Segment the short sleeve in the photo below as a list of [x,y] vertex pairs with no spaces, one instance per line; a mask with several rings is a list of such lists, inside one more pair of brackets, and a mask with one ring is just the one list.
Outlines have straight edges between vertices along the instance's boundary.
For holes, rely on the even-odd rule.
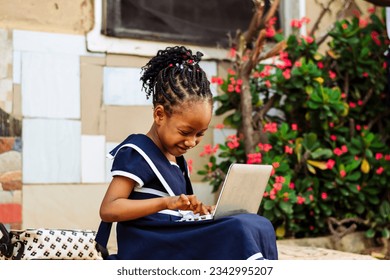
[[154,178],[154,174],[152,170],[148,164],[145,160],[137,151],[130,147],[121,147],[117,152],[114,157],[111,172],[112,176],[123,176],[131,179],[137,182],[138,187],[141,187],[147,183]]

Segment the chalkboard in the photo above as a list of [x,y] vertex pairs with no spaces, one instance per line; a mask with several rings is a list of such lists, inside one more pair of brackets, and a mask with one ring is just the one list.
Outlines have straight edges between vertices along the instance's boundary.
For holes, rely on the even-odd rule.
[[226,47],[229,42],[228,33],[234,38],[237,28],[243,31],[247,29],[253,13],[254,5],[252,0],[104,0],[102,34],[109,36],[121,38],[133,38],[147,40],[178,42],[209,46],[221,46]]

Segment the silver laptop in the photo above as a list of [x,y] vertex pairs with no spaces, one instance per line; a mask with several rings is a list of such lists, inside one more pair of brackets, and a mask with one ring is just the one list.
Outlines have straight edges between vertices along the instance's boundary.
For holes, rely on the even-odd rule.
[[235,163],[230,166],[225,179],[218,199],[215,208],[214,213],[207,215],[194,214],[190,211],[183,211],[183,217],[180,221],[199,221],[203,220],[216,219],[227,216],[242,213],[257,213],[272,170],[272,165],[246,164],[241,164]]

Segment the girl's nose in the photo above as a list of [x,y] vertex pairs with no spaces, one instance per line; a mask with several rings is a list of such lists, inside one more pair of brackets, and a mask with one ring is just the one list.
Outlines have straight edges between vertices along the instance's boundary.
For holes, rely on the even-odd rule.
[[190,137],[192,138],[188,138],[184,143],[186,147],[192,148],[196,146],[196,137]]

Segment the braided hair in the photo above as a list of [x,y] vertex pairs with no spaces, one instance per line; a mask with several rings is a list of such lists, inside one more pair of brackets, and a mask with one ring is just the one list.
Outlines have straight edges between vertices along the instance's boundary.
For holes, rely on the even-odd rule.
[[182,46],[177,46],[173,47],[168,47],[164,50],[159,50],[156,56],[151,59],[142,69],[143,73],[141,77],[142,86],[146,93],[147,98],[152,97],[154,107],[161,104],[168,113],[172,114],[173,110],[172,107],[185,101],[193,101],[204,100],[209,101],[212,105],[212,94],[210,90],[210,84],[205,73],[198,64],[203,55],[200,51],[193,55],[192,51]]

